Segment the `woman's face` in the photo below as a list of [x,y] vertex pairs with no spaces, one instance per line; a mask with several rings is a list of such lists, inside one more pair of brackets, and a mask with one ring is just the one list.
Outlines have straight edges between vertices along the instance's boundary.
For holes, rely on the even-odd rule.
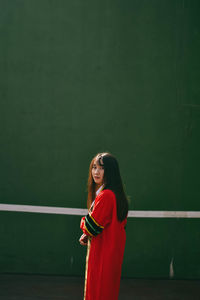
[[99,160],[95,159],[92,167],[92,176],[95,183],[99,186],[101,186],[103,184],[104,174],[104,167],[99,165],[98,161]]

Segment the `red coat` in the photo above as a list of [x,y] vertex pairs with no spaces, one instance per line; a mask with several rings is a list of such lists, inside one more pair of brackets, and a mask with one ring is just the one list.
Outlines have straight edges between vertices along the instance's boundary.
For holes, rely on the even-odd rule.
[[118,221],[117,217],[116,198],[114,193],[110,189],[105,189],[99,193],[95,200],[94,208],[87,216],[82,218],[81,223],[81,230],[87,235],[91,237],[91,243],[88,243],[88,252],[86,264],[86,269],[85,300],[117,300],[118,298],[120,284],[121,270],[124,252],[126,237],[125,231],[126,219],[122,222]]

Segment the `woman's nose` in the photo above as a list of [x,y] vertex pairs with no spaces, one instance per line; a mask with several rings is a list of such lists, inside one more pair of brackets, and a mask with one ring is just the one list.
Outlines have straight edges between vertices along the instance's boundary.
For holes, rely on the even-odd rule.
[[99,173],[99,169],[97,167],[95,170],[96,175],[97,174]]

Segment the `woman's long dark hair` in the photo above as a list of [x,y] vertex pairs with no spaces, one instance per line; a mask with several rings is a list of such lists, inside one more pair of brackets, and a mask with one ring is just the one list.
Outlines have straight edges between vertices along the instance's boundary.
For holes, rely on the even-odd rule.
[[108,189],[112,190],[115,194],[116,198],[117,210],[117,216],[119,221],[123,221],[127,216],[128,210],[128,202],[123,186],[121,177],[118,163],[116,159],[112,154],[108,153],[100,153],[95,156],[91,162],[89,170],[88,185],[88,199],[87,204],[88,208],[90,207],[93,200],[95,199],[96,185],[93,179],[92,174],[92,169],[95,159],[99,165],[104,167],[104,189]]

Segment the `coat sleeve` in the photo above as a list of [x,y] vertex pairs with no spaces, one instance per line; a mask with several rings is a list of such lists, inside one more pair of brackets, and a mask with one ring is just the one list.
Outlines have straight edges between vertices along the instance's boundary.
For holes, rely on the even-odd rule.
[[101,233],[106,226],[110,223],[112,217],[112,213],[114,208],[114,196],[113,192],[106,190],[104,190],[97,196],[93,210],[93,211],[86,216],[81,219],[81,228],[83,232],[87,235],[91,236],[95,236]]

